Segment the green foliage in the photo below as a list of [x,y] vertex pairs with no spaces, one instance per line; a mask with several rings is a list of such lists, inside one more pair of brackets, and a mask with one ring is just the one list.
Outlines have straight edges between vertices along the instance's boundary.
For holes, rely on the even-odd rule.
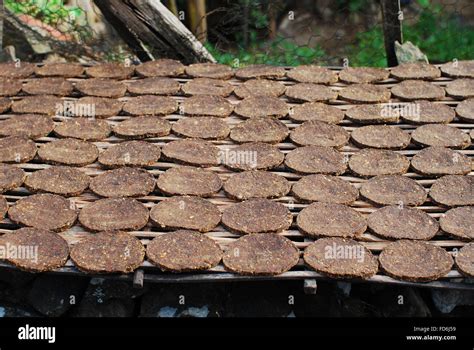
[[[427,55],[429,60],[434,63],[450,61],[455,58],[460,60],[474,58],[474,28],[463,25],[457,20],[448,14],[442,12],[440,8],[433,7],[425,8],[421,14],[417,23],[403,26],[403,33],[404,41],[410,41],[417,46]],[[357,44],[350,49],[349,59],[352,66],[386,66],[386,62],[382,28],[378,26],[366,32],[357,35]],[[420,1],[421,4],[426,1]]]
[[255,43],[248,49],[241,48],[225,52],[215,47],[211,44],[207,42],[206,47],[220,64],[221,63],[233,66],[239,65],[260,64],[282,65],[293,66],[304,64],[316,63],[322,57],[326,54],[320,47],[315,47],[299,46],[292,42],[281,38],[279,38],[270,43],[260,44]]
[[10,0],[5,0],[5,6],[14,13],[28,15],[58,29],[76,34],[80,39],[85,39],[91,36],[90,29],[78,24],[77,19],[85,14],[84,10],[79,7],[66,7],[63,2],[63,0],[24,0],[20,1]]
[[337,0],[337,7],[342,10],[349,10],[349,12],[353,13],[357,12],[361,12],[374,0]]

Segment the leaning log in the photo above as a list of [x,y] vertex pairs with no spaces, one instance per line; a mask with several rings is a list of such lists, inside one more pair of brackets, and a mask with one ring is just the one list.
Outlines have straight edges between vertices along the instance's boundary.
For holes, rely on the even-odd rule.
[[215,62],[214,58],[188,29],[184,25],[181,21],[158,0],[94,0],[94,2],[101,11],[106,19],[114,28],[117,32],[141,61],[146,61],[164,57],[177,59],[185,63],[202,62],[208,61]]

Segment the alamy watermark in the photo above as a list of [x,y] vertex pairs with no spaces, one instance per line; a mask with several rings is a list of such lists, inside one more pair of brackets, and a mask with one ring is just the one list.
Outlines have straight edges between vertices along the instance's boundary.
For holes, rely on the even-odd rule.
[[257,167],[257,151],[246,151],[240,150],[226,149],[224,150],[220,150],[218,156],[218,160],[219,164],[225,164],[231,166],[244,166],[253,169]]
[[0,260],[11,259],[33,261],[31,262],[38,263],[38,245],[13,245],[8,242],[2,246],[0,243]]
[[351,260],[355,260],[361,264],[364,260],[365,254],[365,250],[363,246],[357,245],[341,245],[334,243],[331,245],[327,245],[325,248],[325,259]]
[[415,119],[420,117],[420,105],[417,103],[393,103],[391,101],[383,104],[380,113],[381,117],[398,117],[403,116],[410,117]]
[[67,101],[67,100],[60,103],[56,104],[56,113],[55,111],[56,116],[73,117],[86,117],[95,118],[96,114],[96,107],[94,103],[78,103],[75,101]]

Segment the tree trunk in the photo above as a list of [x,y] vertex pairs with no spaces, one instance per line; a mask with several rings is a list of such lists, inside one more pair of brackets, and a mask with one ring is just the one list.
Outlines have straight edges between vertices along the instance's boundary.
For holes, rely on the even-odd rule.
[[381,0],[381,4],[383,20],[383,26],[385,47],[387,59],[388,66],[392,67],[398,64],[395,51],[395,42],[403,43],[402,38],[402,29],[401,20],[400,13],[401,15],[400,0]]
[[207,61],[215,62],[214,58],[187,28],[158,0],[94,0],[108,22],[112,25],[141,61],[146,61],[161,57],[173,58],[188,63]]

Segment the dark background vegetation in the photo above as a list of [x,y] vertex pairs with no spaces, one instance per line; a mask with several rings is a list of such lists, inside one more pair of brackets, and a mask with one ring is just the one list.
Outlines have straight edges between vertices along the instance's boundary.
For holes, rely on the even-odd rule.
[[[198,36],[218,61],[229,65],[259,63],[291,66],[312,63],[327,65],[339,65],[347,58],[352,66],[386,66],[382,27],[382,18],[378,0],[276,0],[272,1],[258,0],[197,0],[205,5],[206,31]],[[474,55],[474,3],[470,0],[402,0],[401,4],[404,15],[403,26],[404,40],[413,42],[426,54],[432,63],[445,62],[454,59],[472,59]],[[67,1],[57,0],[5,0],[5,7],[17,15],[28,15],[68,35],[68,40],[90,46],[95,60],[122,60],[131,55],[127,47],[113,32],[90,1],[76,0]],[[183,22],[195,33],[202,20],[186,0],[162,1],[173,11],[182,17]],[[8,37],[4,41],[4,46],[10,41]],[[69,52],[72,57],[75,52]]]

